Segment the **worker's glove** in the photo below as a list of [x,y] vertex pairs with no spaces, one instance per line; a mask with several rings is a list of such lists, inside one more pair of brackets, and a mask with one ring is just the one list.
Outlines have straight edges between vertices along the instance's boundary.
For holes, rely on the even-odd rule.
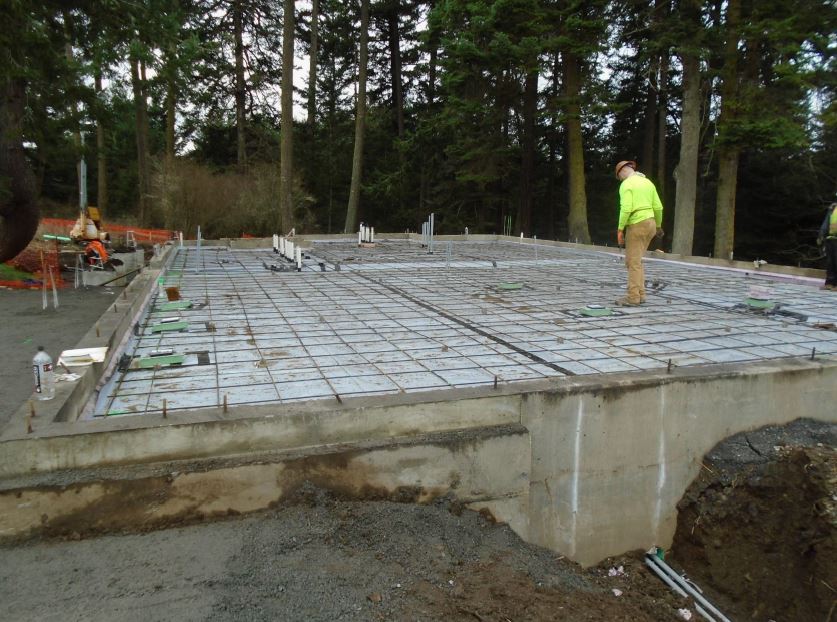
[[656,230],[655,238],[658,240],[662,240],[665,234],[664,235],[664,230],[660,227],[659,226]]
[[818,246],[823,246],[824,242],[824,240],[822,237],[818,237],[816,240],[817,247]]

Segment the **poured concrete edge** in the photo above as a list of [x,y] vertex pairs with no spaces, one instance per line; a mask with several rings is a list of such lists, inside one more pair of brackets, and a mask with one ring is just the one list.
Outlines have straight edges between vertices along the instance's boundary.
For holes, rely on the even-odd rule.
[[[654,371],[562,378],[486,387],[346,399],[341,404],[331,399],[299,403],[238,406],[224,412],[223,407],[176,411],[164,416],[156,414],[79,422],[51,422],[38,420],[31,434],[22,425],[7,431],[0,443],[0,478],[57,470],[236,455],[259,451],[286,450],[343,442],[357,442],[371,439],[523,422],[526,406],[535,394],[549,394],[558,399],[571,399],[573,395],[620,395],[671,384],[710,384],[720,381],[771,376],[777,377],[796,376],[817,378],[829,374],[837,375],[837,361],[831,357],[817,357],[814,361],[807,358],[773,360],[747,364],[720,364]],[[830,393],[832,385],[824,385],[823,390]]]

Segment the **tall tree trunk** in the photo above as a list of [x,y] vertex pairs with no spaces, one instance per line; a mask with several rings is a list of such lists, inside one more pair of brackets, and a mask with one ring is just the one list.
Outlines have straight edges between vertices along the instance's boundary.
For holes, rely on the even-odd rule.
[[570,240],[589,245],[591,240],[587,220],[587,204],[585,184],[583,141],[582,137],[580,95],[581,88],[579,60],[575,54],[563,51],[564,94],[566,101],[566,125],[568,149],[569,189],[569,210],[568,225]]
[[[36,232],[39,220],[39,212],[35,197],[35,183],[23,146],[23,124],[26,96],[26,82],[21,78],[11,78],[7,74],[0,79],[0,188],[5,189],[0,195],[0,263],[13,258],[29,244]],[[19,63],[21,59],[14,59],[15,52],[11,50],[0,50],[0,61],[9,66]]]
[[237,164],[240,170],[245,170],[247,165],[246,144],[246,119],[245,115],[246,97],[246,88],[244,72],[243,18],[243,0],[234,0],[233,9],[235,70],[235,101],[237,148]]
[[[560,227],[558,223],[559,218],[558,201],[558,177],[557,154],[560,138],[558,116],[558,106],[553,103],[550,110],[550,128],[548,136],[549,152],[549,166],[547,194],[548,214],[547,238],[551,240],[557,240]],[[561,72],[560,55],[557,51],[552,58],[551,84],[550,93],[552,102],[559,102],[560,90],[560,76]]]
[[[175,138],[176,108],[177,90],[174,69],[171,67],[168,68],[166,83],[165,118],[165,164],[168,169],[174,160],[176,143]],[[175,54],[174,50],[170,50],[169,63],[176,63]]]
[[318,40],[319,0],[312,0],[311,19],[311,27],[309,58],[308,96],[307,101],[307,123],[310,129],[315,126],[316,110],[317,62],[318,64]]
[[538,69],[526,73],[523,97],[523,126],[520,189],[520,202],[517,217],[517,225],[515,230],[531,236],[533,234],[532,227],[532,208],[535,150],[536,145],[535,134],[537,106]]
[[[437,66],[437,62],[439,42],[439,34],[434,30],[430,32],[429,41],[428,83],[427,88],[427,103],[432,106],[435,99],[435,93]],[[429,0],[429,9],[432,11],[435,5],[435,0]]]
[[[439,41],[438,33],[432,29],[429,34],[428,43],[429,51],[427,85],[425,93],[428,107],[432,109],[435,99],[436,70]],[[430,182],[432,166],[430,162],[430,157],[426,156],[421,158],[420,179],[420,187],[418,207],[419,211],[417,221],[421,220],[428,211],[428,206],[430,194]],[[428,0],[428,8],[431,12],[435,5],[435,0]]]
[[676,190],[674,230],[673,235],[672,252],[684,255],[692,255],[694,233],[698,159],[700,135],[700,61],[697,55],[683,53],[681,57],[683,72],[683,105],[681,123],[681,141],[679,159],[675,173]]
[[344,233],[354,232],[357,227],[360,193],[365,128],[366,106],[366,89],[368,53],[369,0],[361,0],[361,13],[357,105],[351,186],[344,229]]
[[668,50],[664,50],[661,55],[659,80],[658,83],[659,88],[658,111],[658,125],[657,138],[658,142],[657,153],[657,160],[656,185],[660,196],[665,202],[666,172],[666,167],[667,151],[666,147],[667,125],[667,75],[669,63]]
[[719,169],[716,205],[715,234],[714,257],[724,259],[733,259],[735,205],[738,167],[741,150],[736,147],[725,147],[719,150],[718,159],[718,165]]
[[103,119],[104,115],[104,104],[101,100],[102,94],[102,79],[101,70],[97,68],[95,73],[94,82],[97,101],[95,110],[96,116],[96,135],[97,157],[97,205],[102,219],[109,208],[106,139],[104,123]]
[[648,91],[645,104],[645,113],[643,139],[642,161],[639,163],[641,168],[649,172],[653,170],[654,162],[654,151],[656,144],[656,138],[658,106],[658,76],[660,61],[658,54],[654,54],[654,56],[650,63]]
[[[87,182],[83,177],[84,173],[79,159],[83,157],[81,132],[78,123],[78,109],[76,100],[69,100],[69,106],[74,127],[73,132],[73,141],[77,154],[76,168],[78,195],[80,200],[81,196],[81,188]],[[71,14],[68,9],[64,9],[63,14],[65,41],[65,57],[69,65],[72,65],[74,59],[73,48],[73,19]]]
[[281,96],[281,156],[280,179],[281,188],[280,211],[281,229],[287,232],[294,227],[293,202],[293,99],[294,36],[294,0],[284,0],[283,44]]
[[729,0],[727,5],[726,36],[724,63],[722,71],[723,83],[721,89],[721,112],[718,124],[720,144],[718,151],[718,183],[716,201],[714,257],[724,259],[732,259],[734,248],[734,226],[737,177],[740,149],[736,143],[724,141],[725,127],[734,122],[737,115],[739,88],[739,54],[738,47],[740,35],[741,7],[741,0]]
[[388,39],[390,55],[392,91],[392,103],[395,125],[398,138],[403,138],[404,132],[404,107],[403,102],[402,69],[399,27],[399,0],[393,0],[388,17]]
[[[149,178],[147,119],[147,105],[141,69],[141,62],[137,54],[132,54],[130,60],[130,67],[135,113],[135,126],[137,153],[138,199],[138,219],[141,226],[145,224],[148,213],[147,207],[148,200]],[[135,46],[140,45],[135,42]]]

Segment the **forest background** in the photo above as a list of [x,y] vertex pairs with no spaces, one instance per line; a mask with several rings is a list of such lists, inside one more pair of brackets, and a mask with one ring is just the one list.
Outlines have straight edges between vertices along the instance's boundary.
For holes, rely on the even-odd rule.
[[19,243],[38,215],[73,216],[79,205],[79,158],[88,163],[88,202],[99,207],[105,219],[193,232],[199,224],[206,238],[288,232],[354,232],[361,220],[381,231],[416,231],[433,211],[438,233],[504,233],[614,245],[618,213],[616,161],[631,158],[655,182],[665,205],[665,248],[674,252],[808,266],[821,264],[815,233],[837,189],[837,5],[829,0],[469,0],[53,0],[39,3],[5,0],[0,12],[0,239]]

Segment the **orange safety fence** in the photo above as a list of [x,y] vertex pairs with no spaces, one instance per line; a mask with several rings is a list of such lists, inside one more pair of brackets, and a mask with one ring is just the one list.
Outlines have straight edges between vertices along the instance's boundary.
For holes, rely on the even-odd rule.
[[49,242],[33,240],[25,249],[14,258],[3,265],[10,267],[10,270],[0,270],[0,286],[17,289],[36,289],[42,287],[45,280],[47,287],[52,287],[53,282],[58,289],[67,285],[62,276],[57,245]]
[[[124,237],[129,231],[133,232],[135,239],[138,244],[146,244],[163,243],[173,239],[175,232],[169,230],[157,229],[147,229],[130,226],[107,223],[103,225],[104,230],[111,234],[111,237]],[[48,218],[41,218],[40,232],[49,234],[67,236],[74,225],[76,221],[68,219]]]

